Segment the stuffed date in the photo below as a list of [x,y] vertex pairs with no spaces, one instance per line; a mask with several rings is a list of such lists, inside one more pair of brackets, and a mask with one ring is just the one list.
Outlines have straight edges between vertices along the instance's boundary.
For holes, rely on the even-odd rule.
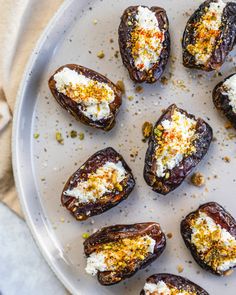
[[155,274],[147,278],[146,282],[143,289],[140,294],[141,295],[159,295],[163,294],[174,295],[209,295],[206,291],[199,286],[187,279],[183,277],[174,275],[172,274]]
[[196,119],[194,116],[179,108],[173,104],[166,110],[157,122],[154,127],[149,141],[149,145],[146,153],[144,171],[144,177],[148,185],[156,192],[164,195],[177,188],[191,171],[201,160],[207,152],[212,139],[212,129],[207,123],[200,118]]
[[203,3],[199,7],[190,18],[187,23],[184,33],[182,42],[183,52],[183,63],[185,67],[201,69],[207,71],[217,70],[221,67],[230,51],[232,50],[235,43],[236,33],[236,3],[230,2],[225,3],[221,0],[208,0]]
[[202,205],[195,211],[189,214],[181,223],[181,233],[186,245],[190,250],[197,263],[204,269],[214,274],[223,276],[230,273],[230,270],[236,267],[236,220],[221,206],[213,201]]
[[158,7],[153,7],[149,8],[145,6],[131,6],[126,9],[122,15],[118,33],[119,35],[119,43],[122,60],[129,73],[131,79],[139,83],[144,82],[153,83],[157,81],[163,73],[169,58],[170,52],[170,37],[168,29],[169,25],[165,9]]
[[87,261],[86,272],[91,275],[97,275],[98,281],[103,285],[110,285],[118,283],[123,280],[132,276],[140,269],[144,268],[160,256],[164,249],[166,244],[166,239],[164,234],[161,229],[159,224],[154,222],[126,225],[116,225],[103,228],[92,235],[84,242],[84,251],[87,257]]
[[213,101],[217,109],[221,111],[232,124],[236,129],[236,74],[233,74],[225,79],[225,80],[217,84],[213,91]]
[[120,203],[122,200],[126,199],[134,187],[135,181],[130,168],[128,166],[121,155],[116,152],[113,148],[110,147],[99,151],[93,155],[70,177],[65,186],[62,193],[61,198],[62,205],[66,207],[74,216],[78,220],[84,220],[91,216],[103,213],[104,212]]
[[111,82],[108,78],[94,71],[79,65],[72,64],[68,64],[61,67],[53,74],[49,80],[49,87],[53,95],[59,104],[79,121],[87,125],[107,131],[114,127],[116,115],[122,102],[122,96],[121,92],[116,85]]

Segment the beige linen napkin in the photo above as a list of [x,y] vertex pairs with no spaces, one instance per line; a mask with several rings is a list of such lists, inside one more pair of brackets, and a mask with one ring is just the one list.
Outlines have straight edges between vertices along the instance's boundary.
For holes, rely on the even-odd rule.
[[[7,204],[10,208],[23,217],[15,189],[11,164],[11,131],[12,125],[10,116],[13,112],[17,91],[28,59],[37,41],[48,22],[54,14],[63,0],[0,0],[0,200]],[[7,106],[9,106],[9,112]]]

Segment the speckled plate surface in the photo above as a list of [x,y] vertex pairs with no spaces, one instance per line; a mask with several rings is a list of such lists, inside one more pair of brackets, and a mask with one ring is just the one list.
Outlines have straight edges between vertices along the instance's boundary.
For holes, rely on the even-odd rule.
[[[111,1],[81,1],[73,0],[66,1],[48,27],[33,53],[20,90],[14,119],[13,152],[15,177],[19,194],[28,223],[43,254],[59,278],[73,294],[139,294],[146,277],[154,273],[163,272],[178,274],[178,270],[183,269],[182,275],[192,280],[203,287],[211,294],[217,295],[224,294],[235,295],[235,274],[224,278],[215,277],[201,269],[193,260],[180,235],[180,222],[185,215],[205,202],[215,200],[236,216],[235,196],[236,190],[235,178],[236,148],[235,131],[224,127],[226,121],[214,108],[211,96],[212,89],[222,79],[235,71],[235,50],[221,69],[222,76],[184,69],[181,62],[181,36],[190,13],[197,8],[201,1],[174,0],[144,1],[121,0]],[[199,188],[190,184],[189,178],[175,191],[164,197],[158,196],[145,183],[142,174],[147,143],[142,142],[141,126],[145,120],[155,122],[160,115],[162,109],[170,105],[174,103],[190,112],[207,120],[213,128],[215,138],[207,155],[196,170],[204,174],[206,181],[205,187]],[[91,233],[102,226],[120,223],[134,223],[144,221],[158,221],[166,233],[172,233],[173,237],[167,241],[167,247],[163,255],[146,269],[139,272],[132,278],[112,287],[101,287],[95,278],[86,274],[84,270],[86,262],[83,253],[83,233],[87,232]],[[117,31],[121,14],[126,7],[134,4],[157,5],[166,8],[170,23],[170,30],[172,42],[172,56],[165,73],[167,79],[164,84],[144,85],[142,93],[136,93],[134,84],[129,78],[119,56],[115,57],[118,48]],[[88,157],[98,150],[111,145],[121,153],[131,167],[137,180],[137,185],[129,198],[116,207],[101,215],[83,222],[77,222],[60,204],[60,195],[65,181]],[[67,63],[78,63],[108,75],[114,82],[123,79],[126,89],[122,107],[117,119],[117,126],[108,133],[89,128],[77,122],[65,111],[61,109],[49,92],[47,80],[57,67]],[[69,137],[71,129],[84,134],[84,140]],[[60,131],[64,139],[64,146],[55,141],[55,132]],[[106,55],[103,59],[98,59],[97,54],[102,49]],[[222,159],[226,156],[230,158],[229,163]],[[39,134],[39,138],[33,138],[35,133]],[[133,95],[133,101],[127,98]]]

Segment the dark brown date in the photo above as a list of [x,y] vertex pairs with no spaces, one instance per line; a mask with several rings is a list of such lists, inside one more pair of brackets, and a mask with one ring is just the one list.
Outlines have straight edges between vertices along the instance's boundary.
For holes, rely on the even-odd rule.
[[[121,18],[121,21],[118,32],[119,36],[119,43],[120,51],[123,63],[128,70],[131,79],[136,82],[141,83],[143,82],[152,83],[156,82],[161,76],[163,73],[169,58],[170,52],[170,37],[168,29],[169,28],[169,24],[166,12],[163,8],[157,7],[151,7],[150,11],[154,12],[157,20],[159,28],[162,33],[161,37],[162,43],[162,48],[157,57],[155,61],[152,60],[151,67],[145,68],[144,64],[138,64],[138,68],[135,62],[135,58],[140,57],[140,53],[134,51],[135,46],[140,47],[139,45],[141,44],[143,36],[146,34],[146,45],[151,41],[153,37],[149,37],[153,34],[144,30],[137,31],[137,22],[136,18],[138,11],[139,6],[129,6],[124,12]],[[134,36],[134,32],[136,32],[137,36]],[[136,43],[141,42],[137,45]],[[140,6],[143,7],[148,7],[144,6]]]
[[[135,181],[131,170],[120,154],[116,152],[113,148],[109,147],[97,152],[88,159],[68,180],[63,190],[61,197],[62,205],[66,207],[74,216],[78,220],[84,220],[92,216],[100,214],[119,204],[122,201],[128,197],[135,185]],[[115,183],[106,193],[99,193],[96,189],[96,185],[100,185],[101,181],[96,183],[97,176],[95,180],[90,176],[107,163],[112,163],[117,164],[118,162],[122,165],[125,171],[125,176],[122,181]],[[90,199],[86,202],[80,201],[79,197],[73,195],[72,190],[77,187],[80,183],[83,184],[86,180],[87,190],[84,192],[89,195],[93,194],[95,201]],[[115,175],[108,178],[108,184],[113,181],[112,177],[116,177]]]
[[[222,6],[222,0],[207,0],[201,4],[199,8],[195,11],[188,21],[184,33],[182,41],[183,53],[183,63],[185,67],[200,69],[206,71],[218,70],[222,65],[235,44],[236,32],[236,3],[230,2],[225,3],[221,16],[221,23],[218,28],[219,29],[214,28],[217,21],[217,14],[208,15],[211,3],[218,3]],[[206,23],[215,22],[211,29],[204,29],[203,25],[203,21]]]
[[[72,64],[68,64],[61,67],[53,74],[49,80],[49,87],[53,95],[58,103],[67,111],[79,121],[89,126],[101,129],[108,131],[114,127],[115,123],[115,119],[119,109],[122,103],[122,94],[119,88],[106,77],[92,70],[87,68],[80,65]],[[87,96],[91,95],[91,89],[85,89],[86,93],[84,92],[82,97],[79,91],[79,97],[81,97],[81,101],[79,101],[68,96],[68,95],[58,91],[56,87],[56,82],[54,78],[55,74],[61,72],[65,68],[75,71],[83,76],[99,83],[105,83],[114,93],[114,100],[109,103],[109,114],[105,114],[107,115],[98,119],[92,116],[94,114],[89,114],[85,112],[87,110],[88,106],[83,102],[87,94]],[[101,105],[100,101],[97,106],[97,109],[99,109]],[[78,91],[76,95],[78,96]],[[96,96],[99,97],[99,95]]]
[[[181,234],[188,249],[190,250],[193,257],[198,264],[204,269],[214,274],[223,276],[230,273],[229,272],[232,268],[236,267],[236,220],[221,206],[213,201],[200,206],[197,210],[187,215],[181,223]],[[225,240],[230,233],[232,241],[230,242]],[[196,220],[198,220],[198,225],[196,225]],[[221,265],[226,262],[224,267]],[[207,221],[206,217],[211,219]],[[204,250],[200,247],[204,246]],[[230,260],[232,263],[228,263]]]
[[[196,284],[185,278],[180,276],[178,276],[171,274],[154,274],[146,279],[146,287],[148,287],[148,284],[157,284],[161,282],[164,282],[167,288],[177,290],[177,292],[176,293],[172,293],[175,294],[183,293],[184,295],[186,291],[188,295],[208,295],[210,294]],[[145,291],[145,287],[141,292],[140,295],[151,295],[160,294],[157,292],[158,293],[153,292],[149,292]],[[167,294],[172,294],[171,292]]]
[[[196,119],[194,116],[179,108],[173,104],[167,108],[167,109],[156,123],[153,129],[152,134],[149,140],[149,145],[146,153],[144,171],[144,178],[149,186],[156,192],[165,195],[178,187],[197,164],[198,164],[208,151],[212,138],[212,128],[201,118]],[[174,131],[172,135],[164,129],[159,131],[159,129],[163,122],[167,120],[171,122],[175,112],[185,115],[187,119],[196,120],[194,140],[192,142],[192,152],[187,153],[180,162],[171,169],[166,168],[164,176],[157,176],[157,170],[161,165],[157,162],[161,155],[157,156],[157,152],[169,146],[169,149],[173,150],[177,147],[171,145],[175,139],[179,145],[179,138],[177,138],[178,134]],[[183,140],[182,145],[185,145],[185,140]],[[167,140],[169,137],[169,144]]]
[[213,91],[213,101],[215,105],[216,108],[224,114],[227,119],[231,122],[234,127],[235,129],[236,127],[236,112],[235,112],[230,104],[230,99],[228,93],[228,89],[224,87],[224,82],[225,82],[230,78],[236,75],[236,74],[233,74],[229,76],[224,80],[217,84]]
[[[128,263],[124,257],[122,262],[127,264],[121,268],[117,267],[116,270],[109,271],[109,269],[104,271],[98,271],[97,276],[99,282],[103,285],[112,285],[120,282],[123,280],[132,276],[139,270],[148,266],[152,262],[159,257],[164,250],[166,245],[166,239],[164,234],[161,229],[159,224],[154,222],[150,222],[146,223],[140,223],[128,225],[116,225],[103,228],[92,235],[84,242],[84,251],[86,256],[89,257],[93,252],[99,253],[104,245],[111,243],[115,244],[120,242],[125,238],[127,244],[127,239],[131,239],[134,242],[136,238],[147,236],[155,241],[155,244],[153,249],[153,253],[148,253],[143,259],[135,258],[135,252],[131,252],[128,256]],[[120,251],[115,249],[115,245],[110,250],[110,255],[112,258],[112,251]]]

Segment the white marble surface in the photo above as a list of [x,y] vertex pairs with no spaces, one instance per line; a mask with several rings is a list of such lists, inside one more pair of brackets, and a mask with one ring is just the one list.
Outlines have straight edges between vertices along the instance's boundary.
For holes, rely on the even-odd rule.
[[0,295],[14,295],[18,294],[23,295],[49,295],[53,294],[62,295],[69,294],[55,276],[45,261],[35,243],[25,222],[22,220],[4,205],[0,203]]

